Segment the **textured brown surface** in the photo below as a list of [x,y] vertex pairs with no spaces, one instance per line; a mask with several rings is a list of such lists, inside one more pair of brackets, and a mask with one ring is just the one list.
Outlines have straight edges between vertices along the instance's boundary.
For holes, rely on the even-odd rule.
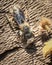
[[[15,33],[17,32],[16,28],[17,26],[15,22],[8,22],[8,20],[6,18],[5,13],[0,13],[0,65],[50,65],[47,63],[50,63],[50,59],[48,58],[44,59],[46,58],[43,58],[42,51],[43,43],[41,39],[42,38],[38,38],[37,40],[32,47],[33,48],[27,49],[21,48],[20,45],[22,45],[18,42],[20,42],[18,38],[18,35]],[[23,10],[24,11],[27,7],[29,14],[29,23],[31,28],[35,29],[35,31],[38,30],[36,31],[38,32],[34,32],[34,36],[35,34],[38,35],[39,31],[38,27],[39,28],[38,24],[36,24],[39,20],[41,16],[46,16],[44,17],[52,18],[52,0],[0,0],[0,12],[3,10],[8,10],[8,8],[14,4],[19,4]]]

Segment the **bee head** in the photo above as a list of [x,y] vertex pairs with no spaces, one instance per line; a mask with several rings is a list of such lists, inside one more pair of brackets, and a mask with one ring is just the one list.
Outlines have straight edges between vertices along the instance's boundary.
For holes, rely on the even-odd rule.
[[28,33],[30,30],[28,26],[24,26],[23,28],[23,32],[26,33]]
[[20,25],[20,28],[23,32],[24,28],[28,27],[29,29],[29,24],[28,23],[24,21],[25,22]]

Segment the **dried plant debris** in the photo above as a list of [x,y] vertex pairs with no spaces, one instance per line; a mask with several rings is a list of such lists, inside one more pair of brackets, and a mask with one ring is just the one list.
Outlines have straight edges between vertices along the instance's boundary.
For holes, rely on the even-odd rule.
[[52,39],[51,39],[44,43],[45,45],[42,50],[44,58],[45,57],[47,57],[47,55],[51,55],[52,53]]
[[42,30],[44,30],[48,32],[52,32],[50,26],[52,24],[51,20],[45,17],[42,17],[40,23],[40,27],[41,25]]
[[[43,17],[41,18],[40,25],[41,26],[41,31],[43,35],[42,36],[45,43],[44,44],[46,45],[43,47],[42,52],[43,52],[43,55],[44,57],[47,57],[47,55],[49,55],[52,54],[52,39],[50,39],[49,34],[52,33],[52,29],[51,29],[52,23],[51,20],[45,17]],[[45,42],[47,40],[47,42]],[[50,26],[51,25],[51,26]],[[49,39],[50,39],[50,40]],[[43,42],[43,41],[42,41]]]

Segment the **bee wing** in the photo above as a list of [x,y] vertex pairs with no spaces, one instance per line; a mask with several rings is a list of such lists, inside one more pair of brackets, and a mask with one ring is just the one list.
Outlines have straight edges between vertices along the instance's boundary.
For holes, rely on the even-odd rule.
[[25,16],[21,9],[17,8],[15,12],[14,10],[14,18],[16,22],[20,25],[20,24],[24,23],[25,17]]

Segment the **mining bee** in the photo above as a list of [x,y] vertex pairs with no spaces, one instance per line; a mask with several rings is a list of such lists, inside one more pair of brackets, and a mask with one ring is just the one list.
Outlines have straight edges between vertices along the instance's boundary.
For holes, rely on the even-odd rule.
[[12,12],[14,20],[18,25],[19,29],[20,29],[19,34],[21,31],[21,35],[20,33],[22,40],[23,41],[24,41],[26,47],[30,44],[34,42],[34,36],[30,28],[28,21],[25,20],[25,15],[23,11],[18,7],[14,6],[13,8],[13,12]]

